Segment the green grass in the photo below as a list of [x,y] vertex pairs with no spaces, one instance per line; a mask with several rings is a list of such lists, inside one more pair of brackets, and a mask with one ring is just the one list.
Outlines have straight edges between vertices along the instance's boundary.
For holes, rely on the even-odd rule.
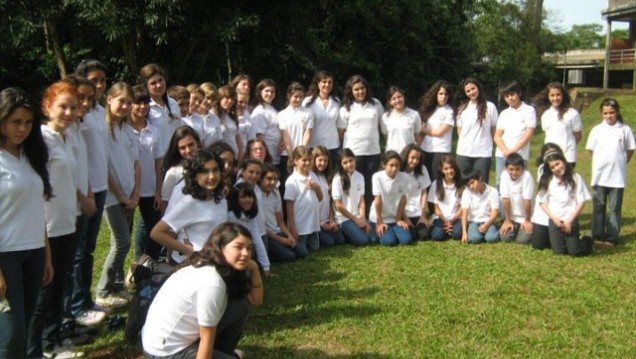
[[[622,232],[626,245],[615,248],[604,248],[587,258],[556,257],[549,251],[536,251],[527,246],[505,243],[471,246],[454,241],[440,243],[422,242],[412,246],[389,248],[377,246],[362,248],[346,246],[322,250],[299,262],[272,267],[278,276],[265,279],[265,302],[254,310],[240,346],[249,358],[424,358],[428,357],[491,358],[585,358],[636,357],[636,327],[633,323],[636,312],[632,304],[636,299],[635,285],[636,257],[633,240],[636,229],[636,198],[629,186],[624,197]],[[84,348],[92,357],[115,358],[140,358],[139,349],[125,347],[121,332],[105,333],[94,344]],[[583,113],[584,135],[579,147],[577,170],[587,182],[590,178],[591,157],[584,149],[588,132],[600,119],[597,100]],[[622,105],[624,118],[633,129],[636,116],[635,97],[622,96],[617,98]],[[108,249],[107,230],[101,236],[96,263],[100,265]],[[582,230],[589,233],[591,205],[587,204],[581,217]],[[538,132],[533,141],[532,154],[536,156],[544,137]],[[636,181],[636,171],[631,164],[628,171],[628,182]]]

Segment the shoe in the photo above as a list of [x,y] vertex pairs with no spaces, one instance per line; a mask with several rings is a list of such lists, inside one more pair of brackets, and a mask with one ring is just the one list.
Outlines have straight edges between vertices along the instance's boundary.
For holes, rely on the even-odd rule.
[[99,311],[90,309],[85,311],[80,315],[75,318],[76,323],[82,326],[88,326],[86,327],[95,326],[101,324],[105,319],[107,315],[104,311]]
[[62,345],[65,346],[75,346],[84,345],[89,343],[93,341],[93,337],[86,333],[80,333],[76,332],[73,336],[68,337],[62,340]]
[[72,346],[56,346],[50,351],[44,351],[43,358],[48,359],[65,359],[82,358],[84,357],[84,353],[80,351],[75,350]]
[[235,349],[234,352],[234,356],[239,359],[244,359],[244,353],[243,351],[239,349]]
[[96,311],[100,311],[106,313],[106,315],[109,315],[113,313],[113,312],[112,308],[108,308],[103,306],[97,305],[99,304],[94,304],[92,308],[92,310]]
[[95,301],[96,304],[104,307],[113,308],[117,308],[126,306],[129,302],[128,300],[119,296],[112,294],[110,294],[105,297],[97,297]]

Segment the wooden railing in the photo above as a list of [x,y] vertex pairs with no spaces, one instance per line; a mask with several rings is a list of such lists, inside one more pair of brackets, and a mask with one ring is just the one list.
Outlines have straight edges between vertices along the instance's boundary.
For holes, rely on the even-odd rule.
[[632,48],[633,49],[613,50],[610,51],[610,63],[615,64],[634,63],[635,53],[636,49]]
[[634,4],[634,1],[632,0],[610,0],[609,3],[609,10],[611,10],[614,8],[625,5]]

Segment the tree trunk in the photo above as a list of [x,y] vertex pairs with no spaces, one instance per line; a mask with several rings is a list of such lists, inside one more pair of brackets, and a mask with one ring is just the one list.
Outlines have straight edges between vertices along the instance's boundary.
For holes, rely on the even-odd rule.
[[56,60],[60,74],[60,78],[65,78],[68,74],[68,63],[64,53],[63,47],[59,33],[55,24],[50,18],[44,21],[45,38],[46,36],[47,46],[54,56]]

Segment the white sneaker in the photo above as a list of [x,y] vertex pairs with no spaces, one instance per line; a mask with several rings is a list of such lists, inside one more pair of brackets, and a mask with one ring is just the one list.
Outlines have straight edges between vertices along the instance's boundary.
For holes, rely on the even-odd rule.
[[45,351],[43,354],[43,358],[48,359],[64,359],[83,358],[85,354],[83,352],[75,350],[75,348],[71,346],[57,346],[51,351]]
[[75,318],[76,323],[83,326],[95,326],[103,322],[106,317],[106,313],[103,311],[99,311],[90,309],[85,311],[80,315]]
[[239,349],[235,349],[234,351],[234,355],[239,359],[244,359],[244,353],[243,351]]
[[95,301],[95,305],[96,304],[104,307],[111,308],[123,307],[129,304],[128,300],[119,296],[111,294],[110,294],[105,297],[97,297]]

